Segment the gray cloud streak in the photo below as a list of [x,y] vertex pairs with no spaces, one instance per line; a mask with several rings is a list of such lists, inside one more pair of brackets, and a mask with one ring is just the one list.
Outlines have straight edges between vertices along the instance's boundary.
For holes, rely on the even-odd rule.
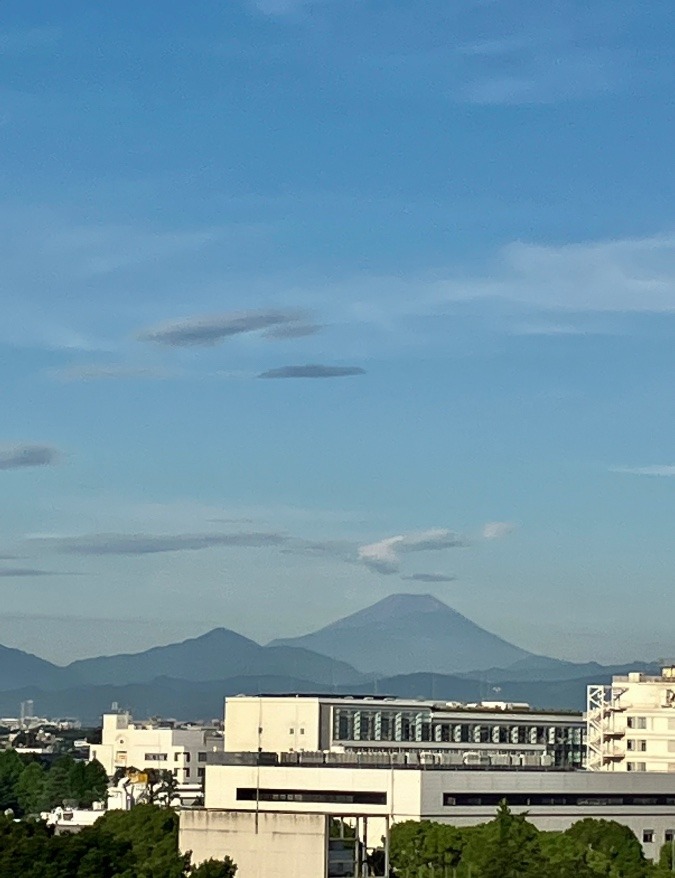
[[142,331],[138,337],[143,340],[173,347],[206,346],[213,346],[232,336],[254,332],[284,325],[301,323],[306,315],[298,310],[280,310],[253,310],[190,318],[167,323]]
[[435,573],[416,573],[400,577],[404,580],[428,583],[444,583],[456,581],[457,577],[452,575],[439,574]]
[[258,378],[267,379],[316,379],[354,376],[365,374],[365,370],[359,367],[343,367],[329,366],[317,364],[307,364],[309,365],[290,366],[282,367],[266,371],[258,375]]
[[0,578],[36,577],[48,576],[75,575],[68,573],[64,573],[60,571],[54,571],[32,568],[0,568]]
[[7,470],[56,465],[60,456],[58,450],[50,446],[33,444],[24,444],[0,449],[0,470]]
[[321,331],[323,327],[317,324],[303,323],[298,324],[293,324],[281,325],[268,330],[263,333],[265,338],[273,340],[286,340],[305,337],[317,334]]
[[120,534],[110,533],[85,535],[78,537],[39,537],[32,539],[32,543],[63,554],[80,555],[114,555],[133,556],[182,551],[194,551],[219,547],[251,547],[255,548],[280,545],[286,542],[288,538],[282,534],[266,532],[241,532],[228,534],[210,533],[163,535],[157,535],[141,533],[131,534]]

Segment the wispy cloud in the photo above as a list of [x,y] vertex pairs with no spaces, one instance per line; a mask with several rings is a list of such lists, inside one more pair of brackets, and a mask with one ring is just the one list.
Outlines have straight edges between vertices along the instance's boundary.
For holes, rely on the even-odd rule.
[[56,465],[60,458],[60,452],[55,448],[47,445],[31,444],[23,444],[8,447],[0,448],[0,470],[6,470],[48,466]]
[[433,282],[428,286],[430,302],[502,299],[543,310],[564,310],[582,312],[675,312],[675,235],[664,235],[640,239],[620,239],[608,241],[559,245],[541,245],[516,242],[507,245],[499,251],[491,274],[483,276],[470,275]]
[[420,572],[409,575],[403,576],[400,578],[408,581],[413,581],[427,583],[444,583],[456,581],[457,577],[453,575],[442,574],[438,573],[428,573]]
[[389,537],[375,543],[361,546],[358,551],[359,560],[373,571],[389,575],[400,572],[401,555],[411,552],[417,552],[447,549],[466,546],[467,542],[462,536],[450,530],[437,528],[418,533]]
[[513,533],[516,529],[516,525],[509,522],[504,522],[496,521],[486,523],[482,529],[482,537],[486,540],[494,540],[501,539]]
[[130,556],[185,551],[195,551],[219,547],[265,547],[282,545],[288,539],[285,535],[269,532],[239,532],[226,534],[218,533],[206,533],[162,535],[142,533],[125,534],[115,533],[92,534],[72,537],[66,536],[36,536],[31,538],[31,543],[45,550],[74,555],[126,555]]
[[165,380],[174,377],[174,373],[167,370],[145,367],[137,367],[118,364],[99,365],[93,364],[85,364],[76,366],[70,366],[62,369],[52,370],[49,374],[54,378],[65,383],[82,381],[111,380]]
[[53,571],[34,568],[4,568],[0,567],[0,578],[13,578],[36,577],[52,576],[73,575],[79,575],[81,574],[66,573],[59,571]]
[[351,366],[347,367],[331,366],[316,364],[310,364],[306,365],[288,366],[268,370],[258,375],[259,378],[268,379],[301,379],[305,378],[312,379],[332,378],[353,376],[365,374],[365,370],[361,367]]
[[610,471],[621,474],[664,477],[675,477],[675,465],[649,465],[647,466],[640,466],[632,467],[628,466],[618,467],[612,467]]
[[139,339],[173,347],[213,346],[231,337],[285,325],[296,325],[304,320],[304,311],[290,310],[255,310],[189,318],[167,323],[142,331],[139,335]]

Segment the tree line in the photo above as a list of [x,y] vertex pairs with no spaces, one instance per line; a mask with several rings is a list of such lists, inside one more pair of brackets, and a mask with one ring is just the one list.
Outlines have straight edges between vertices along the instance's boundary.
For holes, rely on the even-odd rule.
[[173,810],[152,805],[139,805],[129,811],[111,811],[104,814],[94,825],[74,834],[55,835],[43,822],[31,820],[19,821],[0,815],[0,878],[136,878],[235,878],[236,866],[231,859],[210,860],[197,867],[190,866],[190,854],[180,855],[178,848],[178,816]]
[[494,820],[477,826],[462,828],[430,821],[407,821],[392,825],[390,836],[390,862],[395,878],[659,878],[671,875],[671,844],[663,845],[658,863],[654,864],[646,859],[641,844],[629,828],[614,821],[586,819],[577,822],[564,832],[546,832],[538,830],[523,814],[513,814],[503,801]]
[[65,755],[50,763],[44,763],[30,756],[19,755],[12,749],[0,753],[0,812],[10,810],[17,816],[36,814],[63,805],[65,800],[83,808],[91,807],[93,802],[106,799],[108,780],[104,767],[97,761],[85,762]]

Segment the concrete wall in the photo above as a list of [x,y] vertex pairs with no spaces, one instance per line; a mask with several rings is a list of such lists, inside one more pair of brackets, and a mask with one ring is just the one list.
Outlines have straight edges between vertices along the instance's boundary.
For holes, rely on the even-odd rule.
[[239,696],[226,699],[225,712],[225,750],[229,752],[255,751],[284,752],[301,750],[314,751],[322,749],[319,699],[308,697],[276,697]]
[[295,814],[261,813],[196,809],[182,811],[180,815],[179,846],[182,853],[192,851],[192,862],[197,865],[210,858],[221,859],[228,854],[237,865],[237,878],[298,878],[302,876],[321,878],[326,875],[326,820],[322,814]]

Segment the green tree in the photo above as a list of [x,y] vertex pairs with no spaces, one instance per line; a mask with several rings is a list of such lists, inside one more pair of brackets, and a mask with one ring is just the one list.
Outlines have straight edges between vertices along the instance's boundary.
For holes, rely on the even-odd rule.
[[19,804],[16,795],[16,786],[19,778],[24,769],[24,764],[14,749],[10,749],[0,753],[0,812],[9,808],[15,811],[18,810]]
[[587,818],[572,825],[563,835],[583,846],[601,855],[621,878],[643,878],[650,873],[651,867],[645,858],[640,842],[628,827],[615,821],[599,820]]
[[205,861],[190,871],[191,878],[234,878],[238,868],[228,856],[223,860],[210,859]]
[[45,794],[45,771],[39,763],[31,762],[24,769],[18,779],[15,788],[18,805],[23,814],[35,814],[47,808],[47,800]]
[[539,841],[539,831],[528,822],[524,814],[514,815],[510,810],[506,801],[502,801],[498,809],[496,818],[491,822],[475,828],[470,834],[461,860],[471,866],[473,875],[482,878],[543,878],[543,859]]
[[72,757],[66,755],[59,758],[45,774],[44,783],[44,796],[48,807],[52,808],[63,805],[64,801],[76,798],[73,794],[71,783],[71,773],[74,769],[75,763]]
[[86,763],[76,763],[76,765],[80,765],[84,764],[84,783],[82,788],[80,788],[80,802],[83,807],[90,807],[96,801],[106,801],[108,785],[108,778],[105,770],[102,764],[96,759]]

